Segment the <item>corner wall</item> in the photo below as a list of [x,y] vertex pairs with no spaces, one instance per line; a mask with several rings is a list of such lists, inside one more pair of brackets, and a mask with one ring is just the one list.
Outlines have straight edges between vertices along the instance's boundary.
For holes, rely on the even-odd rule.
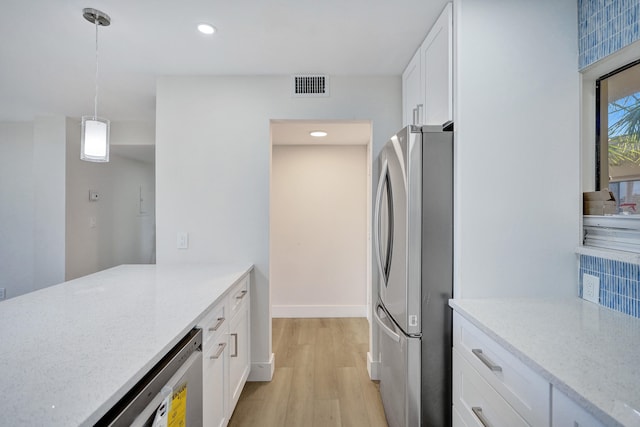
[[34,188],[33,163],[33,123],[0,123],[0,273],[0,288],[6,288],[6,299],[34,290]]
[[6,298],[14,297],[64,281],[65,225],[65,190],[64,185],[66,129],[64,116],[41,116],[30,122],[0,123],[0,246],[0,287],[6,288]]
[[575,0],[510,1],[488,0],[458,0],[454,3],[455,65],[455,166],[455,297],[578,296],[575,249],[580,243],[580,149],[579,142],[580,80],[578,71],[577,24],[577,5]]
[[[272,365],[271,334],[271,301],[269,279],[269,199],[270,119],[371,120],[373,132],[373,156],[377,155],[383,143],[401,127],[401,76],[383,77],[331,76],[331,96],[326,98],[292,98],[290,94],[290,76],[249,76],[244,77],[162,77],[158,79],[156,124],[157,258],[158,264],[178,263],[247,261],[255,265],[252,281],[251,323],[252,333],[252,380],[269,379]],[[189,232],[189,250],[176,250],[176,234],[181,231]]]

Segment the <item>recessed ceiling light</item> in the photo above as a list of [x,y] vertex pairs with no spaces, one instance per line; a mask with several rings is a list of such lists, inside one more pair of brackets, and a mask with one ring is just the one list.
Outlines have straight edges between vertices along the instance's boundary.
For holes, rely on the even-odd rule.
[[310,136],[317,137],[323,137],[327,136],[327,132],[323,131],[312,131],[311,133],[310,131]]
[[202,33],[208,35],[215,33],[216,29],[212,25],[206,24],[199,24],[197,28]]

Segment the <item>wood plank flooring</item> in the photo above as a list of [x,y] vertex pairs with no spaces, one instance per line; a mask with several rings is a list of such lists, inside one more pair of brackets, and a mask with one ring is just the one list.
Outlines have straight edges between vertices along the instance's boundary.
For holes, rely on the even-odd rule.
[[272,319],[273,348],[276,364],[273,380],[269,382],[247,382],[229,424],[230,427],[271,427],[324,426],[387,427],[377,383],[369,379],[366,366],[366,354],[368,350],[368,322],[363,318],[307,319],[279,319]]

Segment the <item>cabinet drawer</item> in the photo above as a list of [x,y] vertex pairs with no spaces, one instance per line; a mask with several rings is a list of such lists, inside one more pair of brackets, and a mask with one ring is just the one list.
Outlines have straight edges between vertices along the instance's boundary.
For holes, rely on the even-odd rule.
[[529,425],[471,365],[467,361],[454,347],[453,354],[453,408],[457,411],[456,415],[458,419],[456,425],[484,427],[494,426],[525,427]]
[[532,426],[548,426],[550,409],[550,386],[548,382],[501,346],[486,334],[455,312],[454,317],[454,346],[465,360],[476,369],[479,374]]
[[208,347],[213,342],[212,339],[218,335],[226,331],[228,327],[228,320],[226,314],[226,307],[224,303],[219,303],[212,309],[209,312],[200,323],[198,326],[202,328],[203,332],[203,349]]
[[232,289],[229,294],[228,299],[229,314],[229,318],[231,318],[238,312],[245,302],[249,300],[249,276],[247,275],[240,280]]
[[561,427],[565,426],[572,427],[601,427],[604,425],[597,420],[583,408],[563,393],[553,387],[552,394],[552,427]]

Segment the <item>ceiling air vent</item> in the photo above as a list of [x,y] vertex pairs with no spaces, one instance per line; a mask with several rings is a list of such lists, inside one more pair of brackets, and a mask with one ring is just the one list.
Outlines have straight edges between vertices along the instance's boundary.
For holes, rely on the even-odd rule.
[[329,79],[327,75],[297,75],[292,77],[292,97],[325,97],[329,96],[329,85],[328,87]]

